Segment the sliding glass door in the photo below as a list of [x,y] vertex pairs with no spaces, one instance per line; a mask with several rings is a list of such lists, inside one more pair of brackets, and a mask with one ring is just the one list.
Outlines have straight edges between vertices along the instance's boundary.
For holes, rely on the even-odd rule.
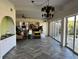
[[74,31],[74,18],[76,17],[72,16],[74,17],[68,17],[67,22],[68,20],[67,25],[67,31],[68,29],[67,34],[67,46],[72,49],[73,49],[73,43]]
[[66,36],[66,46],[73,51],[77,53],[78,51],[78,18],[75,16],[71,16],[73,17],[69,17],[65,20],[67,21],[66,24],[66,31],[67,29]]
[[75,31],[75,47],[74,48],[75,52],[79,53],[78,52],[78,16],[76,16],[76,20]]
[[57,21],[53,21],[53,38],[57,40],[59,42],[61,42],[61,20],[55,20]]
[[55,29],[56,27],[55,32],[55,39],[60,42],[61,42],[61,20],[57,20],[55,24]]

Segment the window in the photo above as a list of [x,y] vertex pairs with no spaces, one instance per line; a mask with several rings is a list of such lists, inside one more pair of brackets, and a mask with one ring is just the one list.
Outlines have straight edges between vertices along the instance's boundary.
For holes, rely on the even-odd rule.
[[66,44],[65,44],[68,48],[77,53],[78,53],[78,16],[71,16],[73,17],[68,17],[66,20],[66,24],[67,28],[66,26],[67,33],[66,31],[66,36],[67,40],[66,38]]

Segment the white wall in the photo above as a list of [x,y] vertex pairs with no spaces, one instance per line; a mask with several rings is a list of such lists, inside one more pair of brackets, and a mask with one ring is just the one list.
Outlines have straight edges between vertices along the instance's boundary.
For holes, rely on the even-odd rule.
[[1,44],[0,49],[1,55],[0,53],[1,57],[0,59],[2,59],[4,55],[8,52],[15,46],[16,46],[16,35],[12,36],[3,40],[0,41],[0,46]]
[[[6,16],[10,16],[13,20],[15,24],[15,18],[16,20],[15,13],[15,9],[12,3],[11,3],[7,0],[0,0],[0,27],[1,29],[1,23],[2,19]],[[13,10],[14,11],[10,11],[11,7]],[[0,35],[1,37],[1,32]],[[0,31],[1,31],[2,30],[0,30]]]
[[[1,21],[2,20],[4,16],[9,16],[13,18],[15,22],[15,9],[12,3],[11,3],[7,0],[0,0],[0,23]],[[10,11],[11,7],[13,10],[14,11]]]
[[[7,0],[0,0],[0,27],[1,29],[1,22],[3,18],[3,17],[8,16],[12,17],[15,24],[15,18],[16,20],[15,15],[15,9],[12,3],[11,3]],[[3,45],[5,44],[1,43],[0,45],[0,59],[2,59],[1,54],[2,56],[1,51],[1,46],[5,47]],[[16,37],[15,39],[10,42],[12,42],[16,41]],[[10,11],[11,7],[13,10],[14,11]],[[7,47],[5,49],[9,49],[9,47],[5,46]],[[11,43],[10,45],[8,42],[8,46],[9,44],[11,47]],[[0,36],[1,38],[1,33]],[[2,50],[4,51],[4,49]],[[0,31],[1,31],[2,30],[0,30]],[[1,42],[1,39],[0,41]],[[12,46],[13,47],[13,44]],[[10,48],[10,49],[11,49],[12,48]]]

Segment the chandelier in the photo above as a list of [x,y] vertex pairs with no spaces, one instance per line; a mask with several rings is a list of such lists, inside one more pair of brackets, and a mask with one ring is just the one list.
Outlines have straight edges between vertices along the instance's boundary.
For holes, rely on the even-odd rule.
[[41,10],[42,14],[42,18],[49,19],[53,18],[55,10],[55,7],[54,7],[50,5],[49,4],[49,0],[46,1],[39,5],[35,4],[35,1],[33,0],[31,0],[32,3],[37,6],[41,6],[46,3],[47,3],[47,5],[42,7]]
[[47,0],[48,4],[47,5],[42,7],[41,9],[42,13],[42,17],[48,19],[49,19],[53,18],[55,9],[54,7],[49,5],[49,0]]

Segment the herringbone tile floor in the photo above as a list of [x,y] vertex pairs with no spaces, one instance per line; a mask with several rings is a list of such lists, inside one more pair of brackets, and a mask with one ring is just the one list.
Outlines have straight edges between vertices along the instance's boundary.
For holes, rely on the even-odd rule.
[[17,46],[12,50],[5,56],[4,55],[4,59],[78,59],[77,55],[76,55],[73,53],[68,49],[64,47],[60,47],[60,44],[51,38],[49,37],[44,38],[46,39],[34,39],[30,40],[26,39],[27,40],[21,40],[17,42]]

